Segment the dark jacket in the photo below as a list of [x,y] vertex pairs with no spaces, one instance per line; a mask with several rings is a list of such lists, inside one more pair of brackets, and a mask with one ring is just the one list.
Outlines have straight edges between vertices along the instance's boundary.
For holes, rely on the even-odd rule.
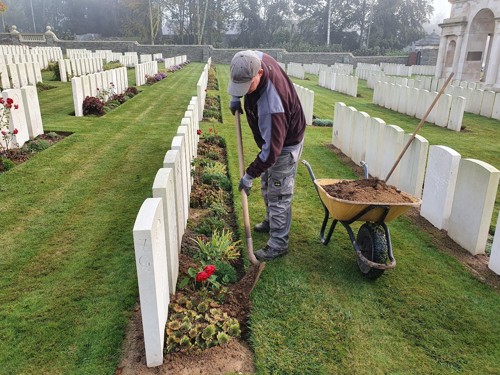
[[261,59],[263,72],[259,85],[253,93],[244,96],[244,107],[247,119],[256,143],[261,151],[245,172],[254,178],[259,176],[276,162],[279,155],[283,152],[289,152],[302,143],[306,126],[306,121],[300,101],[292,82],[277,62],[270,56],[261,52],[256,52]]

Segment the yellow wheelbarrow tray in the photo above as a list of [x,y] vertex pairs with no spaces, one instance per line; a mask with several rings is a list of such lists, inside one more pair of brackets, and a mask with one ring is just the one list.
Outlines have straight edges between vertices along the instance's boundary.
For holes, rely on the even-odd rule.
[[[327,246],[332,236],[336,225],[339,221],[348,233],[356,254],[358,266],[363,275],[370,279],[375,279],[381,276],[386,269],[392,269],[397,265],[393,253],[389,230],[386,223],[402,215],[413,207],[419,207],[421,203],[420,199],[404,192],[399,193],[408,198],[409,202],[402,203],[368,202],[351,201],[333,197],[325,191],[324,186],[330,185],[349,180],[343,179],[316,179],[311,167],[307,161],[301,161],[307,168],[323,206],[325,214],[320,232],[321,243]],[[366,222],[360,227],[356,238],[350,225],[356,221],[362,221]],[[325,232],[330,216],[333,220],[326,236]],[[366,168],[364,176],[368,175]]]

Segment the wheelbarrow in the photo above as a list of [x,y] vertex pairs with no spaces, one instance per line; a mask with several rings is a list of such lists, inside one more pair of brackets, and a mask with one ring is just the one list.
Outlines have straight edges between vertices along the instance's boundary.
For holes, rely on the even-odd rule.
[[[381,276],[385,270],[394,268],[397,264],[393,254],[390,233],[386,223],[397,218],[413,207],[419,207],[421,203],[420,199],[403,192],[400,193],[407,197],[410,202],[400,203],[368,202],[351,201],[333,197],[326,192],[323,186],[332,185],[344,181],[350,181],[343,179],[316,179],[309,163],[305,159],[301,162],[306,166],[323,205],[325,214],[320,232],[321,244],[328,245],[338,221],[344,226],[350,238],[357,256],[357,264],[362,274],[369,279],[375,279]],[[350,225],[356,221],[365,221],[359,229],[356,238]],[[331,215],[333,220],[325,238],[325,231]],[[365,178],[368,178],[367,167],[364,163]]]

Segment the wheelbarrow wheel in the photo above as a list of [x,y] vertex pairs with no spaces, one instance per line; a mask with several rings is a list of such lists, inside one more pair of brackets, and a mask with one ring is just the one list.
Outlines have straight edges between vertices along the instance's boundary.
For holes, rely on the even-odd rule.
[[[388,257],[388,248],[384,230],[381,225],[365,222],[360,228],[357,235],[357,243],[363,256],[370,261],[377,263],[386,264]],[[371,279],[375,279],[381,276],[385,270],[371,267],[358,258],[357,261],[359,269],[366,278]]]

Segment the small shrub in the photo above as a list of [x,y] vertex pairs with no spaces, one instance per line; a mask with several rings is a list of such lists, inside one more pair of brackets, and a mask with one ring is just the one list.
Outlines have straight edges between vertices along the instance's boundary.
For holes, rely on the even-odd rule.
[[333,121],[329,119],[320,119],[316,118],[315,120],[314,118],[312,125],[324,127],[332,127],[333,125]]
[[224,138],[218,135],[214,134],[206,134],[204,137],[204,141],[207,143],[219,146],[220,147],[225,148],[226,146],[226,142]]
[[4,172],[5,171],[7,171],[11,169],[15,166],[14,162],[7,158],[0,158],[0,163],[2,163]]
[[118,61],[111,61],[107,63],[106,62],[103,66],[103,71],[110,70],[123,67],[124,65],[122,64]]
[[27,150],[33,153],[36,152],[40,152],[50,147],[50,142],[46,140],[42,139],[38,139],[32,141],[27,144]]
[[138,91],[136,87],[135,86],[131,86],[127,88],[124,94],[127,96],[132,97],[138,94]]
[[201,222],[199,226],[198,226],[194,229],[195,233],[206,236],[211,236],[212,234],[213,233],[217,231],[221,231],[225,230],[226,226],[227,226],[225,221],[221,218],[213,217],[207,217],[206,219]]
[[53,138],[53,139],[58,137],[59,135],[55,132],[50,132],[46,134],[47,137],[52,138]]
[[40,82],[36,82],[37,92],[40,92],[50,90],[56,88],[56,86],[53,86],[46,83]]
[[90,97],[88,96],[84,99],[82,107],[83,109],[83,114],[84,116],[91,115],[101,116],[105,114],[104,107],[104,102],[101,100],[95,97]]
[[222,189],[226,191],[230,191],[232,186],[231,182],[227,176],[219,173],[212,173],[204,172],[201,177],[202,183],[213,186],[213,187]]
[[113,101],[117,101],[120,104],[122,104],[126,102],[127,98],[128,97],[123,94],[116,94],[111,97],[112,102]]
[[208,240],[204,240],[200,238],[194,240],[198,245],[200,252],[196,255],[201,261],[206,263],[218,261],[225,261],[227,262],[238,259],[239,255],[239,251],[237,247],[241,241],[233,241],[231,230],[221,230],[223,231],[214,230],[212,237]]

